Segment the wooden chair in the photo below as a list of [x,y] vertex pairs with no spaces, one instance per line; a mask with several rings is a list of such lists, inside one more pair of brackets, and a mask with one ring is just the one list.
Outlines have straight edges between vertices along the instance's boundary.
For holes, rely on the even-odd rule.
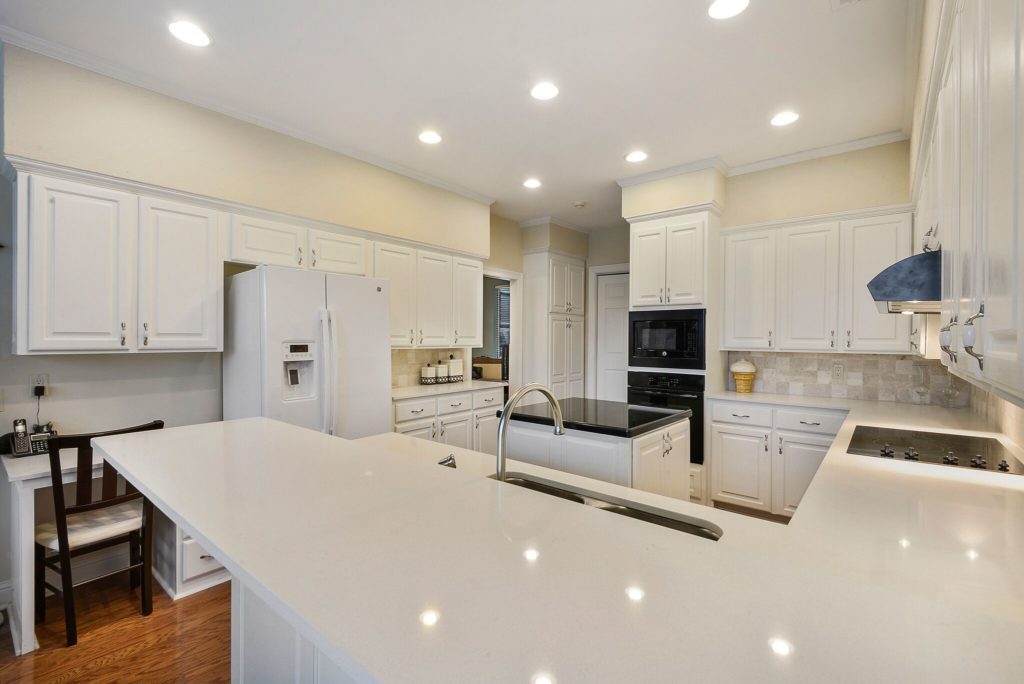
[[[97,437],[161,429],[165,422],[158,420],[130,428],[98,433],[53,437],[48,442],[55,516],[55,522],[37,525],[35,535],[35,589],[36,623],[45,621],[45,589],[49,588],[63,598],[68,647],[77,643],[77,625],[74,601],[74,589],[79,586],[129,569],[131,590],[141,585],[141,613],[148,616],[152,611],[152,579],[151,575],[153,508],[150,501],[123,479],[109,463],[104,462],[100,498],[93,502],[93,451],[90,440]],[[129,566],[84,582],[74,583],[72,578],[71,558],[123,543],[129,543]],[[77,449],[76,485],[73,505],[66,504],[59,451],[70,448]],[[61,575],[61,589],[46,582],[45,572],[48,567]]]

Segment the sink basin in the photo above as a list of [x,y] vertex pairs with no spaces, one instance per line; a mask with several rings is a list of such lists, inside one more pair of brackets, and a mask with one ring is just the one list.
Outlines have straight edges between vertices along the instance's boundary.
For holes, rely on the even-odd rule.
[[[719,540],[724,533],[720,527],[709,521],[675,512],[657,508],[580,488],[534,477],[521,473],[507,473],[505,484],[521,487],[616,514],[690,534],[713,541]],[[491,475],[492,480],[497,476]]]

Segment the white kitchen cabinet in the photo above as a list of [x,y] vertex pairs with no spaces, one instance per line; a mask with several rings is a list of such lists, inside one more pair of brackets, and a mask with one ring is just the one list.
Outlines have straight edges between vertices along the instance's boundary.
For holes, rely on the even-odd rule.
[[416,345],[417,307],[416,250],[405,246],[376,242],[374,246],[374,277],[388,279],[390,294],[390,339],[392,347],[410,347]]
[[765,512],[772,512],[772,458],[769,444],[771,430],[720,424],[711,424],[711,442],[713,458],[712,475],[712,500]]
[[781,515],[792,516],[828,451],[833,440],[832,436],[816,435],[777,430],[774,434],[774,451],[772,469],[772,511]]
[[661,431],[655,431],[634,439],[632,450],[633,458],[633,487],[640,490],[658,493],[662,485],[663,469],[663,462],[667,446],[664,435]]
[[569,318],[550,314],[548,338],[549,348],[548,354],[549,366],[548,386],[559,400],[567,398],[568,362]]
[[307,227],[299,226],[270,220],[239,215],[231,215],[230,255],[233,261],[283,266],[303,267],[307,265]]
[[[510,459],[544,467],[556,467],[561,464],[560,445],[554,443],[551,428],[546,426],[520,426],[511,421],[507,433],[507,455]],[[552,465],[552,452],[555,452],[555,465]]]
[[403,422],[396,424],[394,431],[395,432],[430,441],[434,441],[437,436],[437,425],[435,417],[426,418]]
[[705,503],[705,494],[706,470],[703,465],[691,463],[689,471],[689,496],[691,501],[699,503]]
[[478,410],[474,412],[474,450],[493,455],[497,455],[497,441],[498,427],[500,420],[497,416],[496,408]]
[[421,346],[449,346],[453,344],[452,307],[453,261],[450,255],[419,250],[416,255],[416,288],[417,344]]
[[28,178],[28,197],[20,196],[18,226],[19,253],[27,251],[27,272],[19,275],[16,288],[27,288],[27,305],[20,308],[18,328],[28,331],[27,339],[19,334],[18,353],[37,351],[127,351],[135,346],[136,251],[138,224],[138,198],[132,195],[65,180],[33,175]]
[[354,236],[314,229],[309,229],[309,267],[315,270],[336,273],[364,276],[370,271],[368,264],[370,249],[369,242],[363,238]]
[[839,268],[839,224],[831,223],[791,227],[780,230],[777,237],[778,260],[777,281],[777,345],[780,350],[834,351],[837,345]]
[[688,420],[681,424],[646,434],[633,441],[633,488],[684,500],[691,499],[692,479],[690,457],[690,425]]
[[231,579],[230,574],[217,559],[161,512],[159,508],[154,507],[152,572],[155,580],[172,599],[176,600],[204,590]]
[[566,312],[573,315],[583,315],[585,310],[585,292],[586,270],[582,262],[573,261],[569,261],[566,270],[568,300]]
[[[524,254],[523,263],[523,329],[524,337],[523,360],[523,383],[537,382],[549,386],[559,399],[571,396],[584,396],[585,360],[585,300],[583,286],[585,263],[580,259],[547,252]],[[562,313],[551,313],[559,309]]]
[[774,348],[775,289],[776,239],[775,230],[730,233],[724,239],[723,344],[725,348],[746,350],[767,349]]
[[570,431],[562,437],[556,437],[552,434],[556,446],[560,447],[558,453],[561,459],[560,464],[551,466],[563,471],[624,486],[630,486],[630,461],[627,444],[629,440],[613,439],[597,439],[603,436],[592,433]]
[[630,248],[630,263],[629,286],[631,307],[664,305],[665,270],[666,266],[666,233],[663,221],[655,221],[631,225]]
[[574,313],[580,315],[584,314],[585,306],[585,267],[581,260],[556,254],[551,254],[548,259],[548,289],[548,312],[566,314]]
[[437,441],[452,446],[468,449],[474,449],[474,416],[470,411],[438,416],[438,432]]
[[220,213],[214,210],[158,199],[143,197],[140,203],[138,293],[139,328],[137,333],[141,350],[215,350],[221,347],[223,260],[220,249]]
[[455,257],[453,261],[453,307],[453,343],[458,346],[479,347],[483,346],[483,263],[478,260]]
[[911,255],[911,214],[897,214],[888,216],[864,218],[840,222],[840,343],[844,351],[859,352],[911,352],[911,321],[909,316],[880,313],[867,288],[867,283],[887,267]]
[[656,306],[695,306],[705,303],[705,243],[711,217],[707,212],[639,222],[630,226],[630,303],[633,307]]

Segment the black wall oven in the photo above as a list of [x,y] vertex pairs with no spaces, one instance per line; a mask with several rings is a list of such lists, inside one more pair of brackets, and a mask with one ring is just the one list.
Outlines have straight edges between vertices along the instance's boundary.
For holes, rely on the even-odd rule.
[[705,309],[690,309],[685,310],[634,311],[629,313],[629,344],[630,348],[629,367],[675,368],[693,370],[705,370]]
[[690,421],[691,447],[690,462],[698,464],[704,463],[703,433],[704,421],[703,417],[705,380],[703,375],[664,372],[658,373],[629,371],[628,376],[628,403],[632,405],[665,409],[692,409],[693,415]]

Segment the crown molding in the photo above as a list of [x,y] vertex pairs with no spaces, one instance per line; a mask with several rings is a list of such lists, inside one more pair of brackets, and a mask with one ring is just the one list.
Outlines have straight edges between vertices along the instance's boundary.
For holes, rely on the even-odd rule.
[[148,90],[293,138],[306,142],[384,169],[391,172],[490,206],[495,199],[473,190],[429,175],[298,128],[274,118],[255,115],[227,105],[215,99],[199,95],[188,89],[173,85],[135,70],[121,67],[81,51],[55,43],[5,25],[0,24],[0,41]]
[[912,202],[899,204],[848,210],[837,212],[807,216],[779,219],[751,224],[722,227],[720,231],[722,235],[752,231],[839,221],[866,218],[904,213],[911,213],[915,210]]
[[619,186],[623,188],[634,186],[640,184],[684,174],[713,168],[718,170],[724,175],[728,175],[730,169],[719,157],[715,157],[691,162],[620,179],[616,181]]
[[670,218],[702,212],[708,212],[716,216],[720,216],[722,212],[722,208],[717,202],[713,201],[684,207],[679,207],[668,210],[627,217],[623,218],[630,224],[652,220]]
[[825,157],[908,140],[909,136],[901,130],[823,147],[816,148],[733,167],[727,175],[733,177]]
[[519,226],[522,228],[526,228],[530,227],[543,225],[548,224],[552,222],[552,218],[549,216],[537,217],[539,218],[530,219],[519,222]]

